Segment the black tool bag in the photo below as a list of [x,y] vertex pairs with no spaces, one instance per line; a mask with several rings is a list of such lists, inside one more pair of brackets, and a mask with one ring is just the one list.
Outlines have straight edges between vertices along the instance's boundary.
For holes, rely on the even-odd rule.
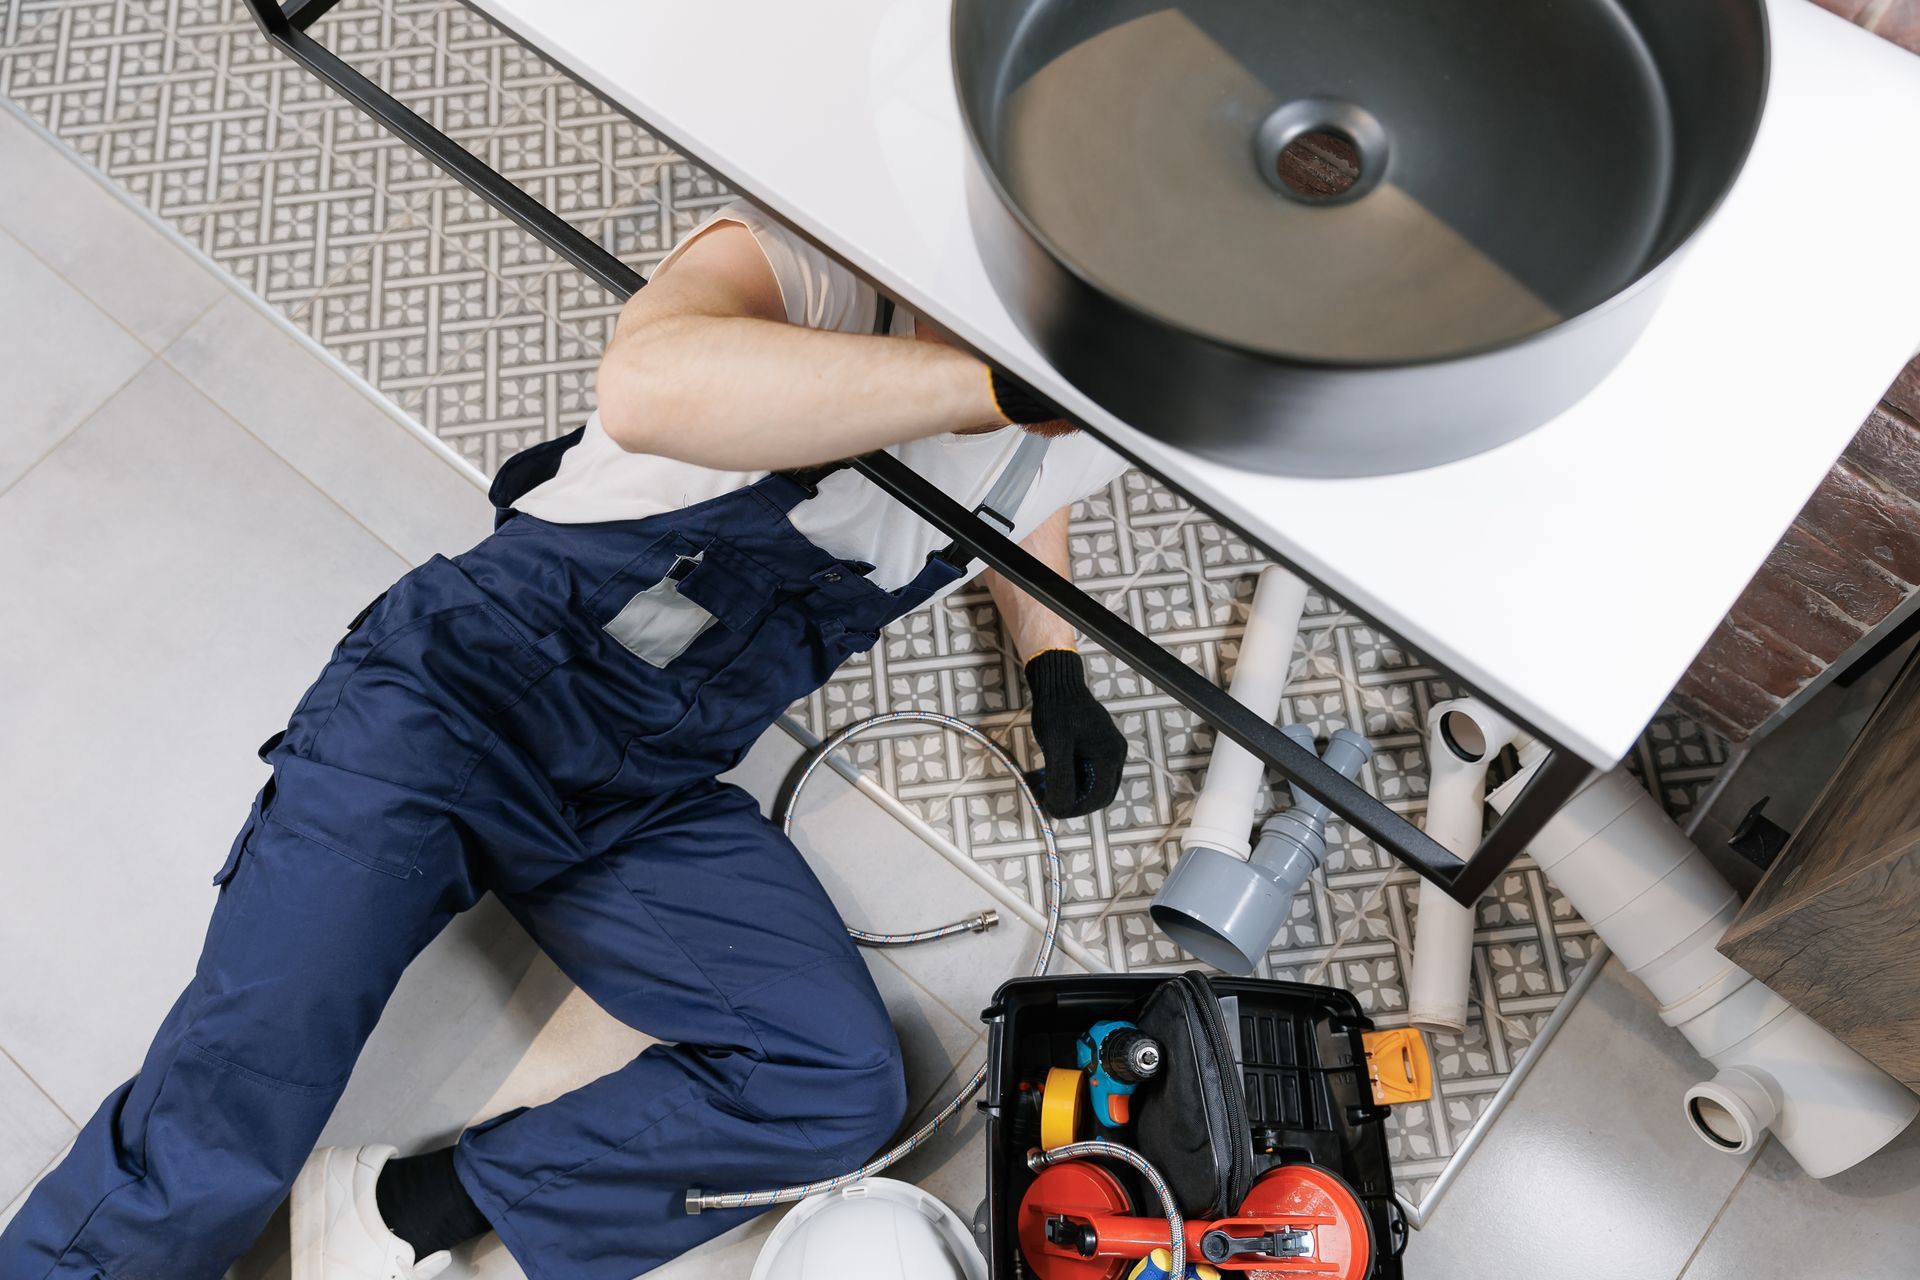
[[1167,1179],[1184,1214],[1206,1218],[1237,1214],[1254,1182],[1254,1159],[1244,1097],[1227,1024],[1208,978],[1200,972],[1190,972],[1168,980],[1148,997],[1136,1024],[1163,1046],[1164,1064],[1157,1076],[1141,1085],[1134,1100],[1134,1145]]

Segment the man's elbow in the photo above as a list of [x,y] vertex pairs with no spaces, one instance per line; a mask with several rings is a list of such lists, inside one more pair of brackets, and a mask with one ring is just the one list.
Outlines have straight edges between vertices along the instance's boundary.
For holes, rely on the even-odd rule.
[[664,415],[659,404],[660,390],[645,363],[616,348],[608,351],[600,363],[596,376],[596,395],[602,426],[609,437],[625,451],[640,453],[654,453]]
[[614,442],[628,452],[675,456],[672,442],[682,433],[689,400],[675,372],[682,364],[670,349],[675,345],[669,334],[637,333],[609,348],[599,366],[596,378],[596,395],[603,428]]

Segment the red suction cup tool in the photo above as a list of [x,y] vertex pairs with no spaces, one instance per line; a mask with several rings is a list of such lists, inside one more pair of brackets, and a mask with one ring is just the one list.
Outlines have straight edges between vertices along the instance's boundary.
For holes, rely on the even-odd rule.
[[[1086,1161],[1070,1161],[1043,1169],[1023,1199],[1018,1223],[1020,1243],[1028,1265],[1039,1280],[1119,1280],[1131,1266],[1130,1258],[1099,1255],[1101,1224],[1132,1216],[1131,1200],[1118,1180],[1104,1168]],[[1160,1224],[1164,1246],[1165,1223]]]
[[[1303,1164],[1278,1168],[1259,1180],[1236,1216],[1213,1221],[1189,1220],[1186,1224],[1189,1264],[1218,1269],[1224,1280],[1366,1280],[1372,1273],[1373,1255],[1370,1220],[1358,1197],[1340,1177],[1325,1169]],[[1125,1188],[1110,1172],[1096,1164],[1078,1160],[1053,1166],[1041,1172],[1022,1201],[1018,1232],[1027,1264],[1039,1280],[1122,1280],[1139,1260],[1168,1245],[1168,1225],[1162,1217],[1135,1217]]]
[[1256,1280],[1365,1280],[1371,1273],[1373,1257],[1370,1222],[1364,1206],[1346,1182],[1331,1171],[1301,1163],[1269,1172],[1253,1187],[1238,1216],[1208,1224],[1189,1224],[1192,1255],[1226,1273],[1248,1272]]

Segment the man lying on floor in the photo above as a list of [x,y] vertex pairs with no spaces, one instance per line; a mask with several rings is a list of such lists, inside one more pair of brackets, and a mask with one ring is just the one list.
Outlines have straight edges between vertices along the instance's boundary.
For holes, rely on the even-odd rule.
[[[261,752],[274,769],[216,881],[222,888],[194,979],[165,1019],[138,1075],[108,1098],[0,1238],[0,1277],[219,1280],[292,1187],[295,1280],[425,1280],[447,1266],[447,1248],[491,1229],[535,1280],[626,1280],[739,1223],[747,1213],[686,1214],[687,1188],[753,1189],[804,1182],[858,1167],[894,1134],[906,1105],[900,1050],[883,1005],[832,904],[795,848],[740,789],[717,781],[776,718],[900,616],[962,582],[936,531],[835,460],[886,447],[968,507],[990,501],[1035,556],[1066,573],[1068,508],[1122,472],[1117,456],[1056,420],[1058,412],[892,308],[846,270],[750,208],[733,206],[691,233],[623,312],[598,374],[600,411],[581,430],[512,458],[494,483],[498,531],[466,554],[421,565],[361,614],[285,727]],[[312,1150],[368,1034],[408,963],[450,920],[490,890],[603,1009],[663,1043],[577,1092],[473,1126],[450,1148],[395,1160],[390,1146]],[[1111,802],[1126,743],[1086,687],[1071,627],[1000,580],[989,579],[1010,639],[1024,658],[1050,813],[1083,816]]]

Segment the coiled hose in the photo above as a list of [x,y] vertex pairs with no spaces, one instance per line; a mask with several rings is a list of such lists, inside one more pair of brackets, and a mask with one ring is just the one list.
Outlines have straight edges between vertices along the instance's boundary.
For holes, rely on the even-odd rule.
[[[837,749],[852,740],[886,726],[907,723],[928,724],[960,734],[976,742],[1013,777],[1037,825],[1044,845],[1045,924],[1031,976],[1044,976],[1051,963],[1060,922],[1064,873],[1052,824],[1013,756],[981,730],[952,716],[926,711],[898,711],[881,714],[846,726],[823,741],[808,755],[779,803],[777,816],[783,831],[790,832],[799,795],[817,768]],[[879,1174],[922,1146],[944,1127],[983,1086],[989,1069],[984,1062],[956,1096],[922,1128],[868,1164],[846,1174],[804,1185],[757,1191],[720,1193],[691,1188],[684,1203],[690,1215],[707,1210],[754,1209],[795,1202]],[[849,929],[850,935],[858,944],[875,947],[905,946],[990,927],[998,921],[995,913],[985,912],[934,929],[889,935]]]

